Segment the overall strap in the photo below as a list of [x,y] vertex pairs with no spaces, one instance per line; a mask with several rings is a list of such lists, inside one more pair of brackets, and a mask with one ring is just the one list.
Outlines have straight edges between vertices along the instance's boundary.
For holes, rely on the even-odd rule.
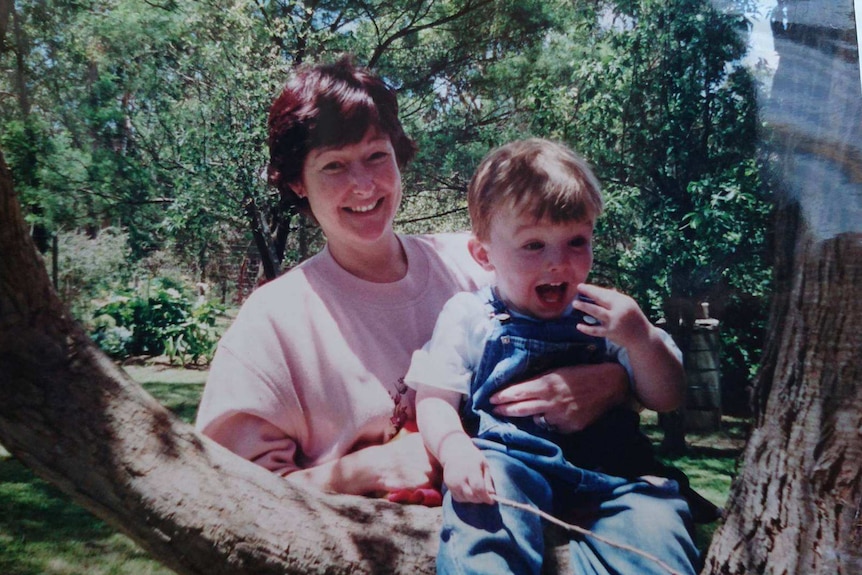
[[479,294],[485,306],[490,318],[503,322],[511,319],[511,315],[508,310],[504,302],[497,296],[496,291],[492,286],[485,286],[480,290]]

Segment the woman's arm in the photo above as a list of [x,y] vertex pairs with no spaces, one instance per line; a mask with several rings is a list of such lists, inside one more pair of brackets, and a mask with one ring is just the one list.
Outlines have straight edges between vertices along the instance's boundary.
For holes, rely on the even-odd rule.
[[628,376],[623,367],[615,363],[605,363],[562,367],[539,376],[507,387],[490,398],[496,406],[495,412],[501,416],[518,417],[544,415],[546,421],[564,434],[582,430],[596,421],[610,409],[629,403],[635,406],[635,400],[631,397]]
[[287,480],[329,492],[345,494],[364,495],[384,493],[405,489],[416,489],[439,486],[441,475],[439,466],[426,450],[419,433],[410,433],[396,440],[380,445],[371,446],[355,451],[340,458],[315,467],[297,470],[286,476]]

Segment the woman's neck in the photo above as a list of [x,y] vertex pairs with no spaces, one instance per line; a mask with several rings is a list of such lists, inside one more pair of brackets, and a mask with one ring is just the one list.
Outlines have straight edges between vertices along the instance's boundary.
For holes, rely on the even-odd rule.
[[328,248],[332,256],[341,267],[358,278],[375,283],[390,283],[403,279],[407,273],[408,265],[406,254],[397,236],[393,233],[373,246],[362,244],[356,246],[336,245],[329,244]]

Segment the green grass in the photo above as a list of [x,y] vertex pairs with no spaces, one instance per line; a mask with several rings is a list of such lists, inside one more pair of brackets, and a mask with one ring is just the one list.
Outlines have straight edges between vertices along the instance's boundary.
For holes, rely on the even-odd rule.
[[[687,433],[686,438],[688,449],[685,455],[673,458],[663,457],[665,462],[682,470],[688,477],[693,488],[701,495],[719,507],[726,505],[732,481],[736,474],[738,459],[748,433],[748,425],[745,419],[725,416],[722,420],[720,430],[709,433]],[[645,412],[641,419],[643,429],[656,445],[661,444],[662,432],[657,423],[657,415],[652,412]],[[713,534],[720,523],[715,522],[710,524],[697,525],[695,529],[695,542],[699,548],[705,551],[708,547]]]
[[[82,509],[57,489],[40,479],[0,447],[0,575],[166,575],[173,573],[150,558],[129,539]],[[717,505],[724,506],[736,466],[737,458],[745,437],[745,420],[724,418],[720,432],[700,435],[688,434],[689,449],[684,457],[665,460],[687,473],[694,488],[705,497]],[[185,421],[193,421],[206,377],[205,370],[180,369],[158,364],[129,366],[125,368],[131,377],[142,384],[146,390]],[[644,412],[642,419],[644,430],[657,444],[662,438],[654,413]],[[705,550],[717,524],[697,526],[696,543]]]
[[151,559],[132,542],[76,505],[54,487],[35,477],[32,472],[12,458],[6,457],[0,459],[0,500],[2,504],[0,524],[0,573],[7,575],[70,575],[74,574],[113,575],[165,575],[172,573]]

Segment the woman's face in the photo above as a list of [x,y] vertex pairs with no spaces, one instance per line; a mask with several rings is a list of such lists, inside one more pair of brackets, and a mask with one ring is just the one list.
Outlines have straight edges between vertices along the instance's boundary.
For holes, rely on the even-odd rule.
[[293,187],[298,195],[308,198],[310,209],[331,245],[355,247],[360,243],[371,243],[385,238],[392,230],[392,224],[402,197],[401,178],[394,150],[389,137],[372,128],[360,142],[339,147],[313,149],[308,155],[301,174],[301,181]]

